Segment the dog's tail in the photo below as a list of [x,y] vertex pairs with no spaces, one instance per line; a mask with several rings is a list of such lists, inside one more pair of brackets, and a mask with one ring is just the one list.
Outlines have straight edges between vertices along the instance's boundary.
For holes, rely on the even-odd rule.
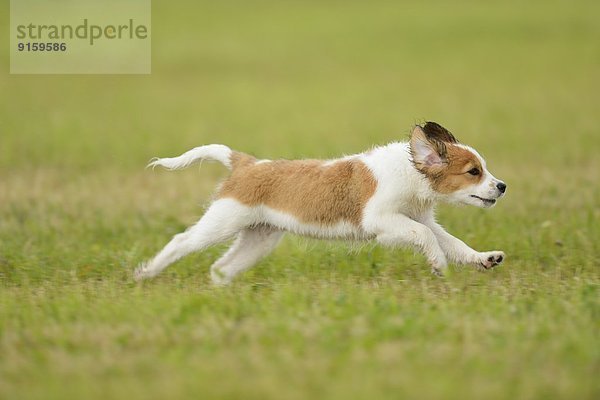
[[221,144],[212,144],[208,145],[197,147],[177,157],[169,158],[154,158],[147,166],[153,168],[157,166],[161,166],[167,169],[172,170],[184,169],[197,162],[200,162],[204,160],[217,161],[223,164],[229,169],[233,169],[232,160],[232,155],[235,153],[228,147]]

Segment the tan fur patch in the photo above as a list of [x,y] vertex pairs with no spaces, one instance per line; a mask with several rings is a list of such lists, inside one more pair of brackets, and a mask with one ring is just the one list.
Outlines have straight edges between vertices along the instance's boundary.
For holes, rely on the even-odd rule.
[[233,151],[230,157],[231,162],[232,170],[235,170],[241,167],[254,164],[257,161],[256,158],[250,155],[241,152]]
[[[482,178],[483,168],[478,158],[470,151],[462,147],[450,144],[446,144],[446,157],[447,164],[439,167],[433,167],[423,172],[429,179],[432,184],[433,189],[443,194],[447,194],[468,186],[479,183]],[[480,171],[479,175],[472,175],[467,172],[475,167]]]
[[323,225],[331,225],[344,221],[360,225],[363,210],[367,202],[375,192],[376,186],[375,178],[365,164],[358,160],[342,160],[326,166],[319,160],[277,160],[265,163],[256,163],[256,159],[242,153],[234,152],[231,157],[233,171],[231,175],[221,186],[217,194],[218,198],[234,198],[247,206],[265,205],[276,210],[292,214],[302,222]]

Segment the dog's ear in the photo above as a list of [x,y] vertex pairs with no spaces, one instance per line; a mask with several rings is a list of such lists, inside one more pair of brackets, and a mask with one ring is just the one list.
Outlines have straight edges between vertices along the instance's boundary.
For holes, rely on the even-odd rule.
[[446,129],[440,125],[435,122],[431,121],[427,121],[422,128],[425,134],[428,139],[433,139],[448,143],[458,143],[457,139]]
[[416,168],[420,170],[445,164],[447,152],[446,146],[443,141],[438,139],[434,136],[428,136],[423,127],[418,125],[413,128],[410,140],[410,148],[412,159],[412,161]]

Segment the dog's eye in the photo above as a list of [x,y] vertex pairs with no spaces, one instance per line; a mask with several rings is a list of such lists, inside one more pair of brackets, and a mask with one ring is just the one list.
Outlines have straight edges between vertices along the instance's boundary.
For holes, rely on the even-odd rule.
[[473,168],[469,170],[468,173],[474,176],[476,176],[480,174],[480,172],[478,168]]

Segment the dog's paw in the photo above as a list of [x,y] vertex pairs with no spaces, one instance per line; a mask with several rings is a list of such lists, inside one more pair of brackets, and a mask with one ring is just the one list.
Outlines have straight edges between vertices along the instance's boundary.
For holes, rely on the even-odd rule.
[[142,280],[150,277],[150,275],[149,275],[146,267],[146,263],[142,263],[134,270],[133,275],[133,279],[137,282],[143,281]]
[[485,252],[479,253],[477,258],[476,265],[484,269],[490,269],[502,263],[505,258],[504,252],[500,251],[491,251],[489,252]]
[[212,284],[217,287],[221,287],[228,286],[231,282],[231,278],[229,277],[221,271],[217,269],[211,269],[211,272],[210,272]]

